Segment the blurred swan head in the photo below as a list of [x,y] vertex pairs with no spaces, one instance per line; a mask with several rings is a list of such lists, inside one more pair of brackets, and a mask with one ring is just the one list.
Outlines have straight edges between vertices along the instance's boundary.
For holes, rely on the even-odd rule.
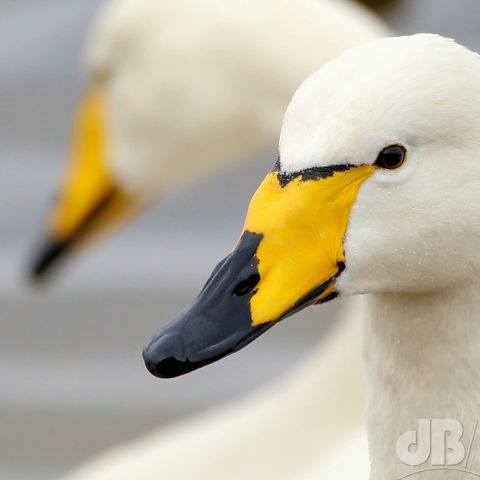
[[31,272],[34,279],[42,279],[64,257],[76,247],[134,216],[157,197],[178,186],[216,173],[256,151],[273,150],[285,107],[297,84],[320,65],[351,46],[389,34],[382,23],[360,6],[343,0],[258,0],[246,3],[236,0],[210,0],[202,3],[192,0],[115,0],[108,3],[100,14],[90,35],[87,50],[88,85],[77,111],[69,165],[50,218],[46,241],[34,261]]

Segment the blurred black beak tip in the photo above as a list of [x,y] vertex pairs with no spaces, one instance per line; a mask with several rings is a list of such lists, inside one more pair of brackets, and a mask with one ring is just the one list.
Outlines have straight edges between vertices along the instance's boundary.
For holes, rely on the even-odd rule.
[[28,279],[31,284],[38,285],[45,282],[61,259],[69,249],[69,242],[65,241],[60,241],[51,239],[44,240],[33,259],[28,270]]

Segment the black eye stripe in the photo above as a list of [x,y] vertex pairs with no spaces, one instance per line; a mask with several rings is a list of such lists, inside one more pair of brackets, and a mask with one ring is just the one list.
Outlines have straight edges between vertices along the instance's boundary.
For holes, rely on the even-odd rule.
[[324,166],[314,167],[290,173],[284,173],[281,171],[280,158],[278,158],[273,171],[278,172],[278,179],[281,187],[285,187],[290,182],[296,178],[301,177],[302,181],[314,180],[322,178],[327,178],[331,176],[336,172],[341,172],[346,171],[357,166],[352,164],[340,164]]
[[[314,167],[309,168],[289,173],[282,173],[280,157],[278,157],[273,170],[277,175],[281,187],[285,187],[293,180],[300,177],[302,181],[314,180],[323,178],[327,178],[331,176],[336,172],[343,172],[361,165],[356,165],[348,163]],[[403,145],[395,144],[386,147],[379,153],[374,164],[378,167],[385,169],[394,169],[398,168],[405,162],[407,155],[406,149]]]

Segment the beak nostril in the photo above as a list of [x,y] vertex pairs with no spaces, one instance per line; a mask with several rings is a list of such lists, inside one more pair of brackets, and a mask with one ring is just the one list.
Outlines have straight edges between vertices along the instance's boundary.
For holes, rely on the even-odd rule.
[[251,292],[255,288],[261,277],[256,273],[251,275],[246,279],[241,281],[234,287],[233,291],[233,295],[239,296],[243,296]]

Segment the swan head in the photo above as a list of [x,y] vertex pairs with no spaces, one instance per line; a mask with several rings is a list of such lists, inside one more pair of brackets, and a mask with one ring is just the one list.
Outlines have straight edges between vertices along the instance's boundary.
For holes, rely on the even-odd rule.
[[468,279],[480,264],[478,245],[480,222],[476,221],[480,188],[480,59],[476,54],[450,40],[434,35],[423,34],[381,40],[353,49],[329,63],[303,83],[294,96],[285,115],[280,140],[280,157],[274,170],[268,174],[251,200],[241,237],[232,253],[218,265],[194,304],[149,341],[144,350],[146,365],[155,376],[168,377],[188,372],[241,348],[280,320],[310,305],[328,301],[339,295],[430,291],[449,288]]

